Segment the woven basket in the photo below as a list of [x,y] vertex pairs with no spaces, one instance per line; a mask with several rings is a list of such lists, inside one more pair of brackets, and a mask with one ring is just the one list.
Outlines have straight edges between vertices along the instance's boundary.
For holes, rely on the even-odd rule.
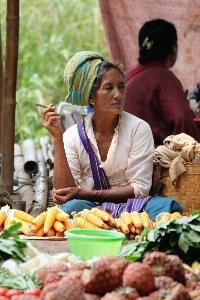
[[183,215],[190,215],[193,210],[200,209],[200,164],[194,164],[192,165],[185,165],[186,172],[179,176],[177,180],[176,186],[172,184],[169,174],[169,169],[160,167],[159,172],[160,170],[160,179],[161,187],[159,191],[159,195],[172,198],[178,201],[181,205],[183,209]]

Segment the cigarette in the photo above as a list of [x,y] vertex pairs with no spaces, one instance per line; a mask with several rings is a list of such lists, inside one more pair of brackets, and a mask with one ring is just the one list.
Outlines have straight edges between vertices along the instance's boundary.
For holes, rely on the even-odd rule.
[[37,106],[45,108],[49,107],[47,105],[43,105],[35,102],[34,104]]

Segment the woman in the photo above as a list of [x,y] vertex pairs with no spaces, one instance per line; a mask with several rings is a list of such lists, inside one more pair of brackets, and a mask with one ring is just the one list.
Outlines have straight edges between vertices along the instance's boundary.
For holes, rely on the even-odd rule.
[[177,59],[178,46],[177,45],[177,34],[176,29],[172,23],[161,19],[156,19],[145,23],[139,31],[139,59],[138,57],[139,64],[136,68],[128,72],[126,82],[126,90],[127,92],[125,101],[124,110],[146,121],[150,126],[153,134],[155,147],[162,145],[165,138],[170,135],[175,135],[181,133],[185,133],[193,137],[195,140],[200,141],[199,133],[196,125],[194,121],[194,116],[189,106],[187,99],[180,81],[169,69],[173,67]]
[[85,208],[91,208],[98,205],[109,212],[114,216],[118,216],[121,211],[142,210],[150,198],[149,193],[151,187],[154,149],[152,133],[148,124],[144,121],[123,111],[123,107],[126,93],[124,75],[119,65],[106,62],[100,54],[89,51],[83,51],[78,53],[70,59],[65,69],[64,78],[68,88],[68,94],[66,100],[70,103],[80,105],[91,105],[95,111],[76,124],[67,129],[64,133],[60,121],[60,117],[53,105],[49,105],[43,112],[43,124],[53,137],[55,154],[53,182],[54,188],[53,195],[55,203],[62,205],[62,209],[69,213],[73,211],[80,211]]

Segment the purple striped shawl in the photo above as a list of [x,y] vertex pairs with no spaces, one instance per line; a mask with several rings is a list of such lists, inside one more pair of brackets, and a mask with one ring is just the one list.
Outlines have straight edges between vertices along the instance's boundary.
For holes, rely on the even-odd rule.
[[[110,185],[108,179],[104,170],[99,166],[100,164],[98,158],[95,153],[92,146],[90,141],[85,131],[84,124],[84,118],[77,123],[77,124],[79,135],[84,147],[87,152],[89,156],[91,168],[93,176],[95,189],[98,190],[110,189]],[[126,203],[118,203],[118,204],[107,202],[102,203],[102,206],[96,206],[102,210],[107,211],[111,216],[115,218],[120,216],[120,214],[124,211],[129,212],[129,213],[133,211],[141,212],[147,202],[151,197],[152,196],[150,196],[140,199],[133,199],[135,198],[128,199]]]

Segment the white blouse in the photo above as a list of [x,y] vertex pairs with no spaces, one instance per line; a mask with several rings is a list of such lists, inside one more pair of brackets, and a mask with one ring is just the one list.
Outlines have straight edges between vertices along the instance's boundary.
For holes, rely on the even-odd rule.
[[[94,133],[92,123],[92,113],[85,117],[85,130],[93,146],[93,148],[100,162],[100,167],[103,168],[108,178],[111,188],[122,186],[129,184],[134,188],[135,196],[137,198],[148,196],[152,181],[154,146],[153,136],[149,125],[144,121],[126,112],[122,112],[119,118],[119,122],[114,134],[105,163],[101,159]],[[94,183],[88,154],[85,149],[79,136],[79,135],[76,123],[66,130],[63,136],[64,146],[69,165],[77,186],[81,188],[90,190],[94,189]]]

